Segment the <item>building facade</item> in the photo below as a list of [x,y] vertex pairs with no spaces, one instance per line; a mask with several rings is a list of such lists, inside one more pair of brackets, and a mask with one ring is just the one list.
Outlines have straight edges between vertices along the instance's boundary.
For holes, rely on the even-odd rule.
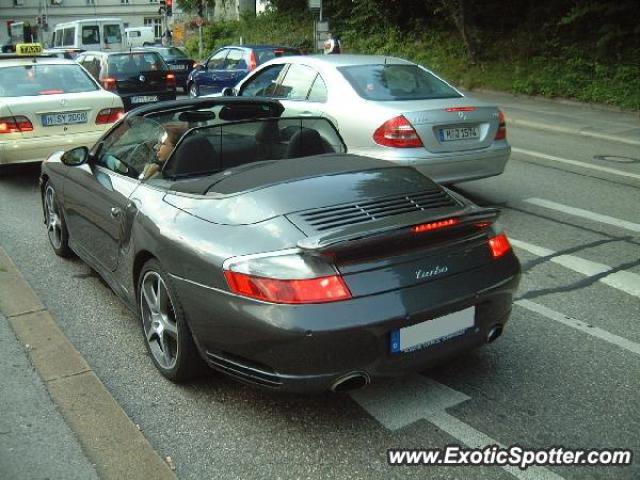
[[[56,24],[80,19],[100,17],[118,17],[122,19],[125,27],[153,26],[156,38],[160,41],[163,31],[163,16],[160,12],[160,5],[159,0],[0,0],[0,44],[4,45],[10,38],[9,25],[14,22],[28,22],[36,33],[38,41],[47,45],[50,44],[51,36]],[[256,0],[232,0],[223,2],[216,2],[216,8],[212,18],[217,19],[239,19],[241,14],[245,12],[256,15]],[[178,1],[174,0],[174,18],[169,17],[169,24],[176,18],[180,18],[181,14]]]

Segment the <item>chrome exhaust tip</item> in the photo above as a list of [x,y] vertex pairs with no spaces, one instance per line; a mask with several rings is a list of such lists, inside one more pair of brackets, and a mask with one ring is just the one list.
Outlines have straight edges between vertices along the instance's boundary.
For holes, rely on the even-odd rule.
[[487,335],[486,339],[487,343],[491,343],[501,336],[503,329],[502,325],[496,325],[492,327]]
[[348,391],[355,390],[363,388],[370,383],[370,379],[369,375],[363,372],[352,372],[340,378],[334,382],[330,388],[331,391],[335,393]]

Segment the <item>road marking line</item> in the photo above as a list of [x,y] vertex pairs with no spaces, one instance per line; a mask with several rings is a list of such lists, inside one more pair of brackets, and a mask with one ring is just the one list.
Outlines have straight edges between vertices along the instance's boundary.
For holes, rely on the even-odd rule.
[[597,222],[603,223],[618,227],[636,232],[640,232],[640,224],[635,223],[596,213],[586,210],[569,206],[540,198],[533,197],[523,200],[523,201],[537,206],[562,212],[571,215],[583,218]]
[[517,153],[530,156],[543,158],[544,159],[581,167],[621,176],[638,179],[640,180],[640,175],[611,168],[591,164],[574,160],[567,159],[542,153],[514,147],[512,147],[512,153]]
[[[351,392],[351,397],[374,418],[389,430],[397,430],[422,419],[426,420],[456,439],[471,448],[481,448],[492,445],[504,446],[492,438],[446,412],[446,410],[470,399],[467,395],[424,376],[416,374],[369,386],[365,389]],[[531,467],[525,470],[510,466],[501,467],[513,476],[521,480],[564,480],[562,477],[543,467]]]
[[598,280],[601,282],[629,294],[640,298],[640,275],[631,272],[623,271],[616,271],[610,266],[571,255],[562,255],[554,256],[557,252],[538,246],[529,243],[514,239],[510,237],[511,244],[518,248],[522,249],[537,256],[548,257],[551,262],[564,266],[566,268],[590,277],[609,272],[613,272]]
[[525,299],[516,300],[515,304],[519,306],[539,314],[551,320],[553,320],[592,336],[600,339],[636,354],[640,356],[640,344],[634,342],[589,324],[555,311],[542,305],[535,303]]

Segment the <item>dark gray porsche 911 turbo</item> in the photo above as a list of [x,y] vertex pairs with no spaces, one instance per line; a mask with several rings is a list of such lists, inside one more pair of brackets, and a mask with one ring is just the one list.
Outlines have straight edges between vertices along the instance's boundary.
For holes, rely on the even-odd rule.
[[[55,253],[61,256],[76,254],[98,272],[122,300],[139,315],[146,343],[155,365],[164,376],[176,382],[189,380],[205,363],[242,381],[273,389],[310,392],[361,388],[373,380],[418,370],[498,338],[508,320],[521,269],[506,236],[496,224],[498,210],[479,207],[412,169],[380,160],[348,155],[336,128],[324,118],[281,117],[283,109],[277,101],[222,97],[183,100],[142,107],[128,113],[93,146],[53,154],[42,166],[41,187],[48,237]],[[160,156],[168,145],[168,159]]]

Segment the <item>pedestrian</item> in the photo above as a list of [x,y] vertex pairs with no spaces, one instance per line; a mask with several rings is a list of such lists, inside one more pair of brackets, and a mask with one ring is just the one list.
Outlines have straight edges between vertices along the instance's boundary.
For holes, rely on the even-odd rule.
[[329,31],[327,40],[325,40],[324,45],[324,54],[341,54],[341,41],[337,35],[334,35]]
[[162,38],[162,42],[163,46],[171,46],[173,45],[173,41],[172,34],[171,30],[168,29],[163,33]]

